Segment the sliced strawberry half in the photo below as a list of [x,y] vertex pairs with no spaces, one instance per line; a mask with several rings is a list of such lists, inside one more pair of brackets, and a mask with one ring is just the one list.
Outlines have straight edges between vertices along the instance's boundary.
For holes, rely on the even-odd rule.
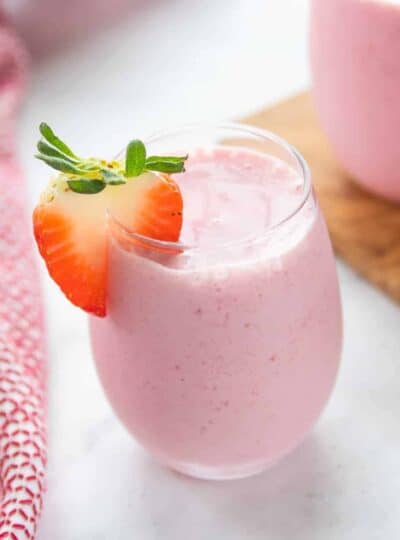
[[170,176],[151,172],[146,172],[122,185],[108,185],[101,193],[86,195],[71,191],[62,175],[52,182],[42,196],[39,204],[35,209],[33,215],[34,233],[40,253],[44,259],[50,275],[72,303],[90,313],[102,317],[106,316],[107,248],[108,231],[107,226],[107,210],[128,229],[144,236],[163,241],[177,242],[182,226],[182,197],[178,186]]

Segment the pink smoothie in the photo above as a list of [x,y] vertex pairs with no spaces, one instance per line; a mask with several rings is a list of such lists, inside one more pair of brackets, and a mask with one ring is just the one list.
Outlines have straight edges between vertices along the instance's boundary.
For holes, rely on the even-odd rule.
[[313,0],[311,4],[311,59],[314,83],[314,97],[322,123],[332,143],[337,156],[349,173],[362,184],[376,193],[400,202],[400,139],[399,135],[400,115],[400,0]]
[[[317,419],[331,391],[338,367],[341,345],[341,315],[335,264],[324,221],[311,193],[307,198],[303,180],[295,170],[276,158],[237,148],[217,147],[192,152],[185,174],[177,176],[184,198],[184,223],[181,241],[195,247],[182,254],[160,258],[126,251],[116,239],[110,243],[108,316],[104,319],[92,318],[90,323],[93,348],[99,375],[113,407],[132,434],[161,461],[177,469],[197,476],[219,478],[242,476],[261,470],[298,444]],[[277,225],[292,213],[296,214],[284,224]]]

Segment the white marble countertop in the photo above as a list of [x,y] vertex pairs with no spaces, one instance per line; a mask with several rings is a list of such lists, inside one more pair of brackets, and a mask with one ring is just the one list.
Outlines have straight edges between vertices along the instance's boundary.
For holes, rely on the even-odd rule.
[[[90,354],[85,316],[69,305],[48,278],[44,280],[48,307],[51,362],[50,391],[50,449],[49,486],[39,540],[187,540],[225,539],[302,540],[363,540],[400,538],[400,473],[399,308],[339,263],[345,322],[345,339],[343,363],[334,395],[311,437],[293,454],[269,472],[253,479],[224,483],[210,483],[186,479],[161,468],[147,457],[117,422],[101,391]],[[31,156],[40,120],[47,120],[69,140],[79,138],[82,150],[100,153],[117,151],[133,134],[142,135],[159,128],[194,120],[221,120],[235,118],[302,89],[308,85],[307,48],[307,1],[303,0],[150,0],[138,4],[133,14],[112,28],[35,65],[32,88],[20,122],[21,155],[28,174],[32,200],[44,185],[43,169]]]

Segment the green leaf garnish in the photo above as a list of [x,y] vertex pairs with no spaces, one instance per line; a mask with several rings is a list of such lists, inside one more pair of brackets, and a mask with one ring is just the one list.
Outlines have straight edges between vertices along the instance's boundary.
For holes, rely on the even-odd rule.
[[75,163],[68,161],[64,159],[51,156],[47,156],[42,154],[37,154],[35,157],[45,162],[53,168],[64,173],[78,175],[84,174],[87,172],[83,169],[80,169]]
[[146,159],[146,150],[145,146],[142,141],[138,140],[133,140],[128,144],[126,152],[125,167],[126,177],[132,177],[139,176],[143,171],[145,167]]
[[59,158],[67,161],[75,163],[77,162],[76,158],[70,156],[64,153],[57,148],[52,146],[46,142],[42,140],[40,140],[37,145],[37,148],[40,153],[46,156]]
[[63,174],[70,189],[75,192],[83,194],[95,194],[100,192],[108,185],[116,186],[125,183],[147,171],[156,171],[164,173],[179,173],[185,171],[184,164],[189,156],[151,156],[146,158],[146,148],[142,141],[135,139],[128,144],[125,157],[125,163],[118,161],[107,161],[94,158],[82,158],[75,154],[53,131],[46,123],[41,123],[39,129],[43,138],[37,144],[38,153],[36,157]]
[[185,172],[184,164],[188,157],[187,154],[186,156],[176,157],[152,156],[146,159],[146,169],[156,171],[167,173],[178,173]]
[[116,173],[112,170],[106,169],[102,169],[103,178],[105,179],[106,184],[111,185],[117,185],[124,184],[126,183],[126,179],[125,177],[121,177],[121,175]]
[[41,123],[39,128],[40,132],[45,139],[53,146],[57,148],[63,152],[63,153],[76,158],[75,154],[72,151],[65,143],[58,138],[48,124],[44,123]]
[[158,162],[160,161],[170,163],[178,163],[186,161],[188,159],[188,155],[184,155],[186,156],[151,156],[147,157],[146,162],[146,164],[153,161]]
[[100,192],[105,189],[106,185],[103,181],[99,180],[69,180],[67,182],[72,191],[83,194],[95,194]]

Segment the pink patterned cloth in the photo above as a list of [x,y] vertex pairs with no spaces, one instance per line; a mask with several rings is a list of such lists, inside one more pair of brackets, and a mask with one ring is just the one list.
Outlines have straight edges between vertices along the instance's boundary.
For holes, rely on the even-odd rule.
[[75,41],[97,31],[100,28],[108,26],[117,20],[123,18],[125,14],[135,9],[137,5],[144,4],[149,0],[9,0],[5,4],[9,15],[19,32],[23,37],[29,49],[34,56],[42,56],[62,47],[69,42]]
[[30,222],[25,206],[25,188],[23,175],[13,156],[14,144],[13,137],[15,113],[24,91],[27,62],[24,50],[0,14],[0,480],[1,484],[0,523],[0,539],[15,540],[34,540],[42,507],[46,458],[45,389],[46,372],[45,367],[45,336],[43,318],[43,309]]

